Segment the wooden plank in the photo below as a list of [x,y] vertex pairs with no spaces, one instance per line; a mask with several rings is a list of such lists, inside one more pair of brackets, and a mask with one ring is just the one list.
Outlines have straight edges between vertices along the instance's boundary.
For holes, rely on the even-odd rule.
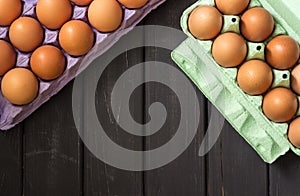
[[0,195],[18,196],[22,194],[22,132],[23,134],[22,123],[17,126],[7,131],[0,132],[0,171]]
[[300,192],[299,185],[300,166],[299,165],[300,157],[299,157],[292,152],[290,151],[285,155],[284,155],[277,160],[272,164],[271,164],[269,168],[270,184],[270,195],[283,196],[287,195],[290,196],[298,196]]
[[[145,191],[146,195],[198,195],[196,196],[206,195],[205,180],[206,180],[205,173],[205,158],[197,156],[200,144],[201,144],[205,127],[205,120],[204,116],[200,121],[198,132],[189,147],[176,159],[167,165],[154,170],[146,171],[144,175],[145,187]],[[148,99],[147,98],[146,108],[153,101],[158,101],[164,104],[168,112],[168,118],[164,125],[159,132],[154,135],[147,138],[146,141],[146,149],[152,149],[160,146],[167,142],[171,138],[178,127],[178,121],[180,121],[180,106],[174,94],[169,92],[170,89],[151,83],[146,86]],[[204,106],[205,102],[204,98],[198,93],[199,102],[202,115],[204,114],[205,108]],[[187,133],[189,127],[187,124]],[[147,158],[151,160],[151,156]],[[182,138],[183,141],[186,138]]]
[[231,126],[227,121],[225,123],[218,141],[209,153],[207,159],[208,165],[207,176],[208,174],[207,185],[208,195],[247,195],[251,196],[256,195],[268,195],[268,165],[262,161],[262,160],[250,146]]
[[64,195],[81,195],[82,189],[82,184],[81,180],[82,174],[82,164],[81,160],[82,156],[82,149],[81,142],[75,127],[72,112],[72,81],[57,95],[39,109],[24,122],[24,191],[24,195],[36,196],[45,195],[43,196]]
[[[205,158],[197,156],[203,136],[206,122],[205,121],[205,109],[206,101],[199,91],[194,87],[198,97],[201,113],[201,117],[197,134],[188,148],[180,156],[170,163],[154,170],[146,171],[144,175],[145,187],[145,195],[196,195],[200,196],[206,194],[205,185]],[[146,98],[145,103],[146,119],[149,120],[148,109],[151,104],[158,101],[164,105],[168,113],[166,121],[162,128],[155,134],[146,138],[145,145],[146,150],[148,150],[162,146],[172,138],[176,132],[180,121],[181,112],[181,106],[177,96],[168,86],[155,82],[151,82],[146,85]],[[170,1],[165,2],[161,7],[150,14],[145,21],[145,24],[150,25],[161,25],[180,29],[180,25],[179,23],[182,12],[190,5],[196,1],[193,0],[184,0],[176,2]],[[180,71],[170,57],[170,50],[152,47],[145,48],[145,61],[155,61],[167,63]],[[165,73],[165,78],[171,83],[179,79],[176,76],[169,73]],[[190,125],[186,122],[186,135],[190,130]],[[189,118],[193,118],[194,112],[193,110],[187,112],[190,114]],[[149,156],[145,161],[150,161],[153,157]],[[146,76],[151,73],[146,71]],[[187,77],[183,74],[182,72],[182,77]],[[183,142],[186,138],[182,138]],[[188,98],[189,94],[185,96]],[[176,43],[178,40],[174,40]]]
[[[113,142],[127,149],[142,150],[143,146],[143,139],[139,137],[130,134],[126,132],[118,125],[118,121],[114,118],[111,107],[111,93],[117,79],[129,68],[134,65],[143,61],[143,48],[138,48],[130,51],[126,51],[111,62],[101,75],[96,92],[91,92],[90,86],[85,84],[84,82],[85,96],[95,96],[95,103],[99,121],[104,130]],[[111,166],[98,159],[85,147],[84,152],[84,195],[93,196],[103,195],[107,196],[116,195],[142,195],[143,191],[142,176],[142,172],[125,171]],[[121,109],[129,104],[131,113],[125,115],[132,115],[136,121],[142,123],[143,117],[143,87],[137,89],[131,97],[130,103],[118,103],[117,107]],[[101,150],[105,152],[109,152],[111,151],[103,146]],[[96,59],[97,65],[100,66],[105,66]],[[86,125],[84,119],[84,130],[90,125]],[[86,113],[84,118],[88,118],[90,114]],[[86,80],[93,79],[90,77],[86,78]],[[102,146],[101,141],[99,141],[99,146]],[[143,75],[142,71],[139,75]],[[93,77],[99,77],[98,75]]]

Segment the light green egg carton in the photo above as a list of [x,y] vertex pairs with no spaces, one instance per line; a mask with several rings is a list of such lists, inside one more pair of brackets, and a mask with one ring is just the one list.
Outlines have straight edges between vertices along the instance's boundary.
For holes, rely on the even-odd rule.
[[[290,149],[300,156],[300,150],[291,145],[287,138],[288,123],[276,123],[269,120],[263,113],[261,108],[263,96],[251,96],[244,93],[239,87],[236,82],[237,72],[237,68],[224,68],[218,65],[214,60],[211,54],[212,41],[201,41],[194,38],[190,33],[188,29],[187,23],[189,15],[197,6],[204,5],[209,5],[214,6],[214,0],[199,0],[185,11],[181,19],[181,24],[183,31],[190,37],[171,53],[172,58],[203,93],[218,109],[231,124],[240,135],[249,143],[262,158],[265,162],[270,163],[274,162],[279,156],[283,155]],[[293,13],[288,14],[278,8],[294,0],[251,0],[249,7],[261,6],[268,10],[275,19],[276,27],[271,37],[281,34],[286,34],[292,36],[298,43],[300,42],[299,35],[295,32],[300,32],[300,25],[295,26],[294,22],[285,22],[289,19],[294,18]],[[290,70],[273,70],[274,78],[272,87],[276,87],[281,86],[290,88]],[[252,59],[260,59],[264,60],[264,51],[265,45],[270,39],[263,43],[254,43],[248,42],[248,53],[247,60]],[[239,28],[240,16],[223,15],[223,19],[224,23],[222,33],[230,31],[240,33]]]

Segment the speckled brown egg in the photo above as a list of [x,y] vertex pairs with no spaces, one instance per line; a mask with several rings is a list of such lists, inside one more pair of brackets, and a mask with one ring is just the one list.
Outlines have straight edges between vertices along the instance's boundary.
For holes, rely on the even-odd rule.
[[22,4],[21,0],[0,0],[0,26],[9,26],[15,19],[19,17],[22,11]]
[[0,76],[2,76],[8,71],[13,68],[16,62],[16,59],[17,55],[14,49],[11,44],[3,40],[0,40]]
[[119,2],[127,8],[131,9],[135,9],[143,7],[148,1],[149,0],[118,0]]
[[74,56],[79,56],[84,55],[90,51],[94,44],[95,37],[94,33],[91,28],[88,24],[80,20],[71,20],[63,25],[59,33],[59,42],[61,46],[69,55]]
[[289,140],[295,147],[300,148],[300,117],[299,117],[295,119],[290,123],[288,131],[288,138]]
[[241,18],[241,22],[240,26],[242,35],[248,40],[254,42],[261,42],[265,40],[269,37],[270,37],[274,29],[274,20],[272,16],[268,11],[263,8],[259,7],[255,7],[248,10],[243,14]]
[[217,36],[220,32],[222,28],[223,24],[223,19],[221,14],[215,7],[211,6],[200,6],[196,8],[191,12],[191,13],[188,20],[188,27],[191,34],[196,38],[202,40],[207,40],[212,39]]
[[9,37],[12,44],[18,49],[23,52],[30,52],[37,48],[38,46],[42,44],[44,37],[44,31],[39,22],[35,19],[31,17],[20,17],[11,24],[9,31]]
[[50,29],[58,29],[71,18],[72,14],[72,8],[71,4],[69,0],[38,0],[36,8],[36,14],[39,21],[45,26]]
[[13,104],[18,105],[24,105],[29,103],[33,101],[37,95],[38,93],[39,86],[38,81],[34,74],[29,70],[25,68],[14,68],[6,73],[3,78],[1,84],[1,88],[3,95],[7,100]]
[[292,38],[288,36],[284,35],[274,37],[267,45],[265,54],[266,60],[272,67],[282,70],[284,69],[288,69],[296,65],[297,61],[298,61],[300,52],[298,43]]
[[60,76],[63,72],[66,66],[66,59],[63,53],[57,47],[49,45],[45,45],[38,48],[33,52],[31,57],[30,60],[30,65],[33,72],[40,78],[44,80],[53,80]]
[[88,9],[88,19],[92,26],[96,29],[101,32],[111,32],[116,30],[121,25],[123,18],[123,11],[119,3],[115,0],[104,0],[106,1],[100,0],[94,0],[90,5]]
[[244,11],[248,6],[250,0],[215,0],[216,7],[224,14],[229,15],[238,15]]
[[263,100],[262,108],[265,115],[271,120],[278,123],[283,123],[288,121],[291,120],[296,113],[298,109],[298,103],[296,95],[290,90],[286,88],[280,87],[273,89],[266,94]]
[[245,40],[239,35],[235,33],[229,32],[222,34],[216,38],[212,46],[212,53],[213,57],[218,64],[222,66],[227,68],[231,67],[235,67],[239,65],[243,62],[247,55],[247,46]]
[[298,65],[292,70],[291,75],[291,86],[294,92],[296,92],[299,96],[300,94],[300,64]]
[[237,81],[240,88],[245,92],[250,95],[258,95],[262,94],[268,90],[271,87],[273,79],[273,73],[269,65],[264,62],[260,60],[251,60],[246,62],[239,68],[237,76]]

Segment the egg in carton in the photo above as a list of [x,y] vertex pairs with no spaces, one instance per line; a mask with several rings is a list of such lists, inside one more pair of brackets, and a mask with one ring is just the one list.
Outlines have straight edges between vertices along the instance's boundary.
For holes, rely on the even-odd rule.
[[[299,137],[300,130],[299,123],[299,98],[297,90],[299,65],[299,42],[300,28],[297,22],[300,18],[297,9],[300,5],[292,1],[276,0],[255,0],[231,1],[231,5],[225,0],[199,0],[185,11],[181,19],[181,25],[183,30],[189,37],[176,49],[172,53],[172,58],[186,74],[232,125],[239,134],[252,146],[265,162],[271,163],[290,149],[300,156],[300,149],[296,148],[297,143],[293,141],[292,136]],[[195,27],[192,27],[191,20],[193,12],[203,8],[207,9],[199,13],[204,17],[207,11],[208,20],[215,16],[211,26],[205,21],[201,24],[201,16],[196,20]],[[283,54],[284,58],[278,54],[274,56],[269,55],[275,53],[279,47],[290,51]],[[207,37],[200,34],[207,29]],[[198,25],[205,27],[197,30]],[[259,9],[258,13],[249,13]],[[263,21],[261,25],[257,18]],[[278,102],[283,102],[279,108]],[[290,126],[290,130],[288,139],[288,130]],[[281,39],[281,43],[275,43]],[[286,62],[293,59],[291,63]],[[261,35],[256,37],[252,35]]]
[[[6,83],[7,89],[3,83],[0,95],[0,129],[5,130],[10,129],[23,120],[54,95],[60,91],[67,83],[73,79],[87,67],[94,59],[102,54],[106,51],[122,36],[134,28],[148,13],[162,4],[165,0],[132,1],[120,0],[112,0],[121,7],[122,22],[116,29],[108,33],[109,29],[102,31],[101,26],[97,26],[97,22],[89,21],[93,19],[97,20],[97,14],[100,8],[94,5],[95,16],[88,16],[88,12],[89,7],[93,1],[89,0],[74,0],[71,2],[72,10],[71,18],[67,21],[63,21],[64,25],[60,28],[51,28],[51,24],[47,20],[46,12],[40,12],[40,19],[46,19],[40,23],[48,25],[41,25],[43,36],[40,45],[54,46],[60,50],[56,56],[61,52],[65,58],[66,65],[63,69],[63,73],[57,78],[51,81],[39,78],[37,85],[38,91],[36,96],[32,97],[34,100],[27,104],[13,104],[3,96],[2,90],[6,90],[9,95],[11,88],[9,82],[13,80],[12,77],[7,76]],[[87,46],[85,51],[77,54],[72,52],[71,48],[68,52],[68,48],[73,46],[63,46],[64,40],[69,38],[61,36],[62,28],[71,21],[78,21],[83,23],[92,30],[92,46]],[[25,45],[20,44],[21,50],[14,47],[5,46],[13,55],[13,51],[16,51],[16,62],[13,68],[24,68],[27,70],[32,70],[30,59],[37,47],[34,47],[34,50],[21,48]],[[39,22],[37,15],[37,6],[38,0],[22,0],[21,8],[22,12],[20,16],[13,16],[13,14],[6,12],[11,17],[18,17],[15,21],[21,18],[30,19]],[[0,40],[9,43],[15,40],[20,38],[9,33],[11,26],[0,24]],[[22,40],[33,40],[34,34],[20,35]],[[113,24],[117,17],[107,20],[107,25]],[[34,81],[34,79],[30,79],[31,75],[26,71],[24,78]],[[43,9],[47,9],[47,2],[44,1]],[[15,3],[17,1],[9,1],[5,4]],[[20,23],[25,22],[20,20],[21,22],[14,28],[18,29]],[[6,8],[0,8],[1,11],[8,9]],[[27,89],[34,91],[34,87]],[[59,16],[55,20],[61,20]],[[10,59],[14,60],[14,54]],[[12,10],[16,11],[17,6]],[[4,79],[6,74],[0,80]],[[75,25],[74,29],[78,30]],[[144,6],[143,2],[147,2]],[[94,22],[94,26],[90,24]],[[9,21],[10,24],[14,21]],[[4,12],[0,15],[3,16]],[[123,3],[126,7],[122,5]],[[15,72],[14,74],[19,74]]]

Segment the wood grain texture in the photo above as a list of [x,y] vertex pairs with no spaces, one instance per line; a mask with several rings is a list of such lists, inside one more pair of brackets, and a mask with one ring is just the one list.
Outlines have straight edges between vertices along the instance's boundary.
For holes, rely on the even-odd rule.
[[18,196],[22,194],[22,165],[23,161],[22,146],[22,135],[23,133],[22,124],[20,124],[13,129],[4,132],[0,132],[0,195]]
[[[264,163],[254,150],[243,139],[232,127],[227,121],[225,123],[218,141],[209,153],[207,157],[208,166],[207,173],[207,185],[208,195],[231,195],[235,196],[244,195],[268,195],[268,165]],[[209,104],[208,108],[211,108],[211,104]]]
[[[198,156],[198,152],[205,128],[205,106],[206,102],[203,96],[195,89],[196,93],[197,91],[201,110],[201,117],[198,132],[193,141],[183,154],[173,161],[165,166],[151,171],[146,171],[144,175],[145,183],[145,195],[155,195],[159,196],[172,195],[196,195],[200,196],[206,194],[205,185],[205,159]],[[145,110],[146,119],[150,119],[147,112],[149,107],[152,103],[157,101],[162,103],[166,108],[168,115],[165,123],[159,132],[150,137],[145,138],[146,149],[151,149],[162,145],[172,138],[172,137],[177,130],[180,121],[181,111],[181,107],[177,95],[169,88],[159,83],[147,83],[145,91]],[[175,3],[172,1],[168,1],[157,10],[153,11],[145,20],[145,24],[156,25],[161,25],[180,29],[179,23],[181,14],[184,9],[194,2],[190,0],[182,0]],[[150,47],[145,49],[145,61],[154,61],[163,62],[173,66],[177,69],[177,67],[172,61],[170,57],[170,51],[160,48]],[[174,75],[170,75],[170,73],[166,73],[166,78],[171,82],[177,79]],[[189,117],[193,118],[194,111],[188,111],[190,115]],[[186,122],[186,131],[189,132],[189,126]],[[182,77],[187,77],[183,73]],[[149,74],[146,70],[145,75]]]
[[300,157],[291,152],[288,152],[287,154],[277,160],[276,162],[269,166],[269,192],[271,196],[286,196],[284,195],[293,196],[298,196],[300,193],[299,181],[300,169]]
[[64,195],[81,195],[82,189],[82,172],[81,168],[82,145],[75,127],[73,119],[71,102],[72,90],[72,83],[69,83],[58,95],[53,97],[48,103],[44,105],[27,119],[24,123],[24,145],[23,152],[24,160],[23,164],[24,170],[24,195],[36,196],[45,195],[43,196]]
[[[144,172],[145,186],[145,195],[156,195],[160,196],[169,195],[201,195],[205,195],[206,191],[205,186],[205,161],[204,157],[199,157],[198,154],[199,147],[202,140],[205,123],[202,118],[200,121],[198,132],[193,141],[183,154],[170,163],[160,168],[153,170]],[[146,86],[147,98],[146,107],[154,101],[158,101],[164,104],[168,112],[168,118],[164,125],[158,133],[146,139],[146,148],[151,149],[157,146],[163,145],[162,141],[166,142],[166,138],[170,139],[178,127],[178,123],[180,120],[180,106],[175,94],[170,92],[171,90],[164,87],[160,84],[149,84]],[[201,104],[206,103],[202,96],[198,94],[202,115],[204,110]],[[187,134],[189,130],[189,126],[187,123],[186,128]],[[151,161],[151,156],[147,158]],[[194,111],[190,111],[192,115]],[[174,79],[171,76],[170,79]]]
[[[92,92],[88,85],[84,87],[84,96],[95,96],[95,103],[99,121],[104,130],[113,142],[128,149],[139,150],[143,150],[143,138],[131,135],[123,130],[118,124],[118,120],[114,118],[111,108],[111,93],[117,79],[129,68],[134,65],[143,61],[143,48],[126,51],[114,59],[104,71],[99,80],[96,92]],[[121,170],[104,163],[98,159],[86,148],[84,150],[84,195],[93,196],[103,195],[107,196],[122,195],[143,195],[143,185],[142,172],[137,172]],[[125,114],[130,115],[138,122],[142,123],[143,119],[143,88],[137,88],[129,103],[122,102],[115,106],[121,109],[129,104],[131,110],[131,114]],[[109,153],[109,149],[102,145],[102,150]],[[96,59],[95,61],[98,66],[105,66]],[[82,118],[88,118],[89,113],[85,111],[85,116]],[[85,130],[89,129],[89,125],[84,123]],[[90,80],[93,78],[89,77],[84,80]],[[99,145],[101,146],[101,141],[99,141]],[[143,71],[139,74],[143,75]],[[99,77],[97,75],[92,77]],[[87,81],[83,83],[86,85]]]

